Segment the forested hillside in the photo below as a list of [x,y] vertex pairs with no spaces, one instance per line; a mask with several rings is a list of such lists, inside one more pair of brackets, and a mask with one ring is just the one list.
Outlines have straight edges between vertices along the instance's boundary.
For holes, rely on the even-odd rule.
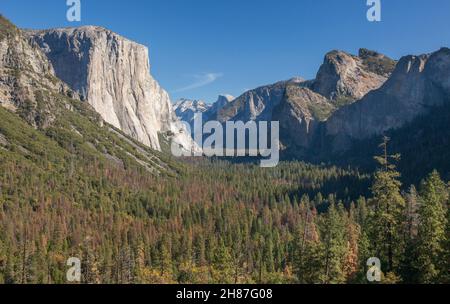
[[[390,144],[391,150],[398,152],[402,156],[398,164],[399,169],[402,173],[402,181],[407,184],[418,184],[423,177],[434,169],[438,170],[445,180],[450,180],[450,159],[447,154],[450,150],[450,130],[447,125],[450,120],[450,102],[447,101],[444,105],[430,108],[428,113],[420,116],[408,124],[401,128],[389,131],[385,133],[391,139]],[[354,167],[359,167],[361,171],[371,172],[376,169],[376,164],[371,160],[371,156],[377,151],[381,136],[377,136],[366,140],[359,141],[355,141],[352,149],[345,153],[341,154],[329,155],[326,157],[328,160],[343,166],[351,165]]]
[[[376,138],[363,142],[356,154],[336,156],[346,165],[310,164],[296,161],[283,162],[275,168],[264,169],[250,163],[236,163],[214,159],[174,159],[167,154],[153,150],[105,122],[89,103],[80,101],[78,94],[55,76],[54,69],[41,49],[23,36],[20,30],[0,15],[0,283],[66,283],[67,262],[71,257],[80,258],[82,269],[81,283],[367,283],[367,260],[375,256],[381,260],[382,283],[450,283],[450,236],[448,140],[448,108],[436,108],[432,117],[421,116],[406,126],[390,133],[392,140]],[[283,110],[297,109],[306,118],[317,108],[294,99]],[[366,59],[356,60],[372,73],[390,74],[390,68],[377,69]],[[285,83],[275,85],[276,99],[283,97]],[[163,150],[169,147],[168,139],[159,133]],[[225,108],[232,111],[239,102]],[[315,101],[317,96],[306,91]]]
[[[436,173],[431,174],[417,191],[413,188],[405,193],[401,192],[397,171],[381,157],[381,165],[374,178],[351,170],[309,165],[297,162],[283,163],[277,168],[264,170],[256,166],[195,159],[173,167],[172,174],[150,174],[141,167],[104,160],[103,154],[87,153],[91,147],[75,140],[66,141],[56,127],[44,132],[30,128],[18,116],[0,108],[0,173],[0,283],[65,283],[68,257],[79,257],[82,262],[82,283],[93,283],[342,283],[351,282],[366,283],[366,261],[370,256],[380,257],[386,276],[383,282],[448,282],[449,224],[448,187]],[[369,183],[373,183],[372,191],[367,191]]]

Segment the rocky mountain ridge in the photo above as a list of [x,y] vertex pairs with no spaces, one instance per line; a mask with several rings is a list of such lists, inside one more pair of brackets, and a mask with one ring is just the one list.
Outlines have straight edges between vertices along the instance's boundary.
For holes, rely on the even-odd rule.
[[315,79],[308,80],[298,77],[257,88],[246,92],[232,101],[225,104],[223,108],[209,116],[209,120],[217,120],[223,123],[227,121],[280,121],[280,134],[283,146],[287,148],[291,147],[309,149],[315,140],[316,134],[320,130],[323,123],[340,107],[353,103],[371,91],[379,88],[387,80],[395,65],[395,61],[377,52],[361,49],[357,57],[342,51],[330,51],[325,57]]
[[303,159],[308,155],[317,155],[342,152],[351,149],[353,142],[380,135],[389,130],[400,128],[421,115],[426,115],[429,108],[443,105],[450,95],[450,50],[445,47],[435,53],[416,56],[406,56],[397,61],[377,52],[364,49],[359,50],[358,56],[339,51],[331,51],[325,57],[315,79],[307,81],[297,78],[261,87],[246,92],[222,108],[212,119],[216,119],[223,123],[227,121],[273,120],[280,122],[280,135],[283,148],[290,157]]
[[349,104],[361,98],[371,91],[378,88],[385,82],[395,66],[395,61],[377,52],[361,49],[358,56],[335,50],[327,53],[315,79],[307,81],[299,77],[292,78],[286,81],[281,81],[274,84],[260,87],[246,92],[218,112],[217,119],[222,122],[229,120],[270,120],[276,108],[284,100],[287,86],[297,86],[304,89],[298,91],[301,95],[308,96],[316,95],[319,99],[326,98],[332,106],[336,108]]
[[193,100],[182,98],[176,102],[173,106],[175,113],[180,120],[187,123],[191,126],[192,131],[195,118],[202,114],[207,113],[211,109],[212,105],[205,102],[201,100]]

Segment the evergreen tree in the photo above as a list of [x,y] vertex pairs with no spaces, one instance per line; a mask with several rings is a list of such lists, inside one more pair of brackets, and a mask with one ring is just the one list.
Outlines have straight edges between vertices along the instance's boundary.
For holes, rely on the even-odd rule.
[[324,251],[324,269],[321,276],[322,282],[326,284],[333,283],[344,283],[346,279],[345,274],[344,265],[347,247],[345,221],[337,209],[335,205],[331,205],[325,217],[322,228],[322,240]]
[[173,272],[172,256],[171,251],[170,237],[166,236],[165,235],[161,241],[160,240],[159,251],[159,260],[158,258],[160,273],[161,277],[168,278],[172,276]]
[[359,246],[358,241],[360,237],[360,227],[356,221],[356,209],[354,204],[352,202],[349,212],[348,219],[346,225],[346,237],[347,247],[345,259],[344,264],[344,270],[346,279],[350,282],[354,282],[357,276],[359,263]]
[[447,206],[448,195],[445,183],[441,180],[437,171],[433,171],[421,185],[420,194],[419,220],[417,248],[417,267],[419,271],[419,282],[424,283],[430,283],[437,282],[443,275],[443,269],[445,249],[446,232],[447,218],[446,220],[447,212],[446,208]]
[[[447,217],[446,234],[446,238],[444,246],[443,267],[442,278],[442,282],[448,284],[450,284],[450,198],[447,202]],[[447,189],[447,193],[450,197],[450,183]]]
[[269,234],[265,243],[264,256],[265,263],[267,272],[271,273],[275,271],[274,258],[274,256],[273,251],[274,251],[272,238],[270,234]]
[[303,224],[301,224],[297,230],[295,241],[294,266],[294,272],[300,284],[315,284],[320,282],[320,270],[323,266],[323,248],[321,243],[319,237],[316,225],[316,214],[315,210],[312,211],[308,209]]
[[411,186],[405,196],[406,204],[404,219],[404,229],[403,233],[404,237],[405,247],[402,257],[399,271],[402,277],[404,282],[417,282],[418,269],[415,265],[415,261],[417,260],[417,239],[419,220],[418,215],[419,201],[420,199],[415,186]]
[[223,239],[221,239],[218,246],[215,251],[211,269],[213,281],[216,283],[229,284],[234,283],[234,271],[232,258],[227,248],[224,243]]
[[370,240],[371,252],[374,256],[379,258],[382,263],[382,269],[387,273],[394,272],[399,263],[403,250],[402,230],[405,201],[400,192],[401,183],[399,180],[400,174],[396,171],[396,167],[390,160],[397,161],[400,159],[400,155],[388,155],[388,146],[389,138],[385,137],[383,142],[380,146],[383,151],[383,155],[375,157],[380,166],[375,175],[372,189],[373,197],[371,201],[373,208],[369,216],[369,228],[368,235]]

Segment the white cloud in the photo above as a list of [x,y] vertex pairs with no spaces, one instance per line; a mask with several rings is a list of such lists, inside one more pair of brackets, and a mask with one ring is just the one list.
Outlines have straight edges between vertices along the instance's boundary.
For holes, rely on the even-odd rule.
[[192,75],[195,81],[191,84],[185,87],[178,89],[173,92],[177,93],[186,91],[202,87],[212,83],[218,79],[219,78],[223,76],[223,73],[204,73],[200,74]]

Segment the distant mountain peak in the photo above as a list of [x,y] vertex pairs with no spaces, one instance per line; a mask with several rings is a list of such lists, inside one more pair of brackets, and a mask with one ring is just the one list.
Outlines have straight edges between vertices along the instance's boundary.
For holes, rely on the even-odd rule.
[[208,110],[211,106],[204,101],[202,100],[195,100],[184,98],[182,98],[175,102],[173,109],[177,112],[177,116],[179,116],[178,113],[183,113],[187,111],[198,112],[204,112]]

